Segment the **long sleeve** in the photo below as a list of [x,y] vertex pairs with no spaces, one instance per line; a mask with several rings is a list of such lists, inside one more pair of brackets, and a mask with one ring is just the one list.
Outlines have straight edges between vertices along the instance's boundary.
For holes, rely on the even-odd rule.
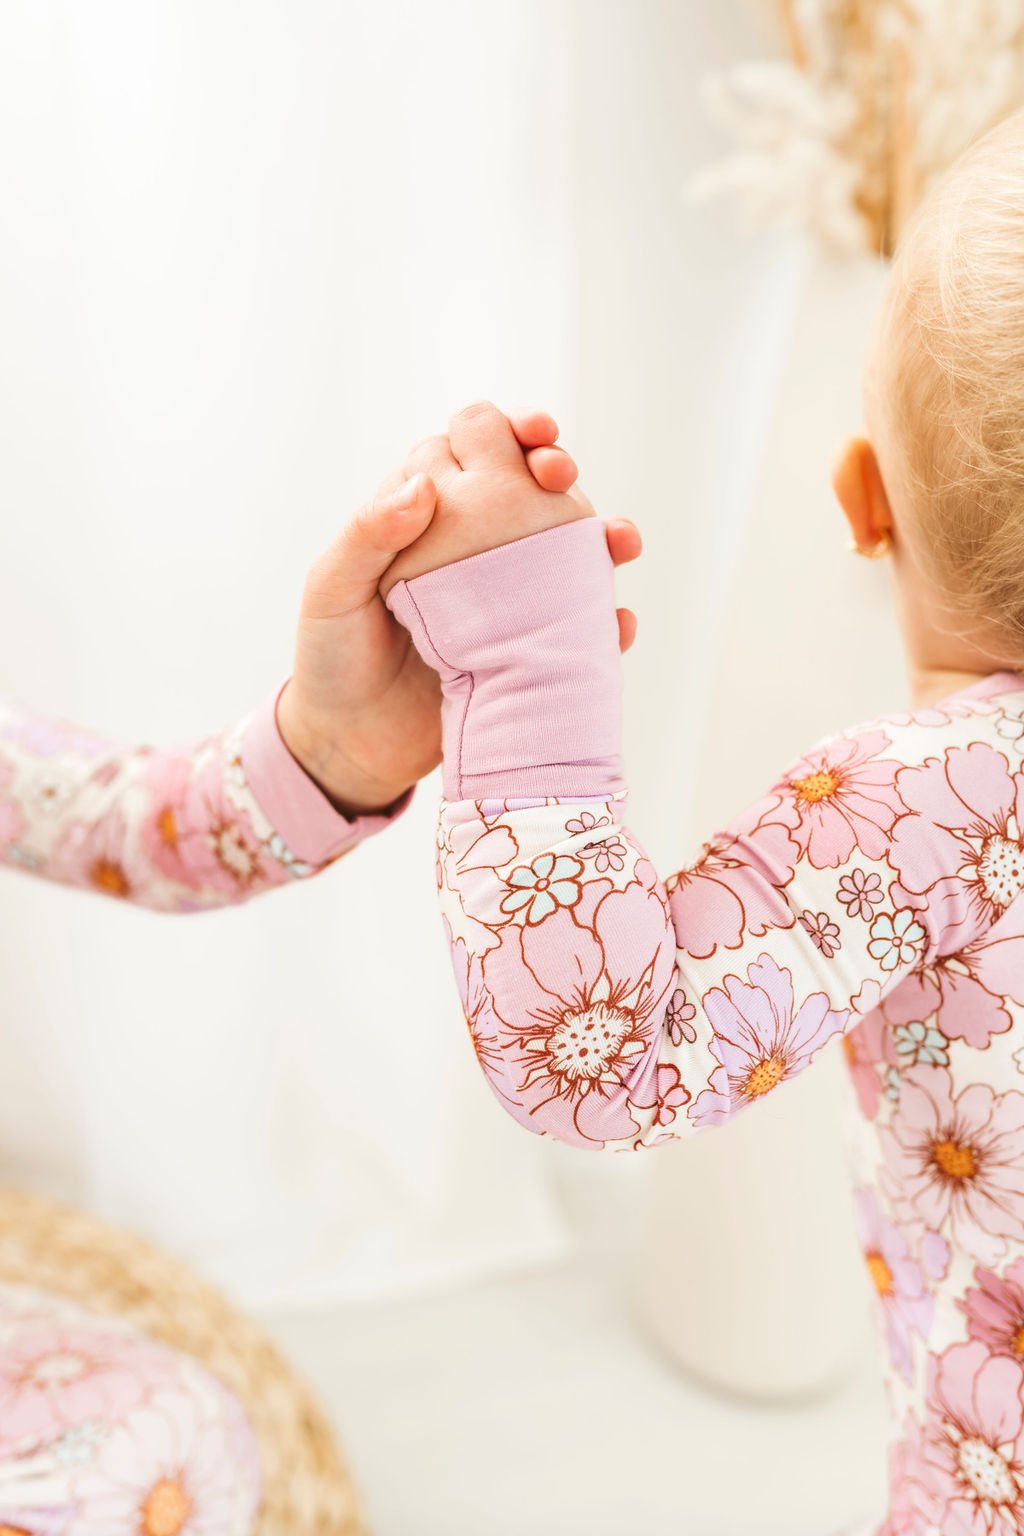
[[1017,909],[1001,921],[1024,883],[1024,851],[1008,819],[1024,796],[1003,755],[973,737],[975,708],[986,709],[984,689],[947,713],[883,722],[827,740],[790,766],[763,798],[708,841],[692,863],[662,881],[627,826],[619,744],[620,674],[612,574],[601,523],[587,519],[519,541],[395,587],[389,601],[444,688],[444,797],[440,819],[438,883],[459,991],[480,1063],[505,1107],[527,1127],[583,1146],[622,1149],[680,1136],[726,1119],[800,1071],[898,989],[916,1019],[926,1018],[925,992],[966,990],[1019,991],[1024,945]]
[[239,903],[263,891],[311,875],[384,826],[408,803],[406,796],[390,814],[348,820],[339,814],[286,748],[276,725],[276,695],[237,725],[215,736],[171,750],[117,745],[86,730],[39,717],[0,702],[0,863],[53,880],[162,911],[188,913]]

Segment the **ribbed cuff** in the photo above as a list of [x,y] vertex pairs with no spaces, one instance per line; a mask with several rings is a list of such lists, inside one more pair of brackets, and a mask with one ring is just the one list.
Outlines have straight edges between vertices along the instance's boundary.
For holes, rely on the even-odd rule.
[[249,717],[244,731],[241,750],[242,768],[253,795],[289,850],[304,863],[320,865],[330,862],[362,840],[389,825],[407,807],[413,792],[411,788],[387,814],[359,816],[351,821],[340,813],[290,752],[277,725],[276,706],[284,685]]
[[621,790],[621,669],[612,567],[602,520],[586,518],[513,542],[394,586],[386,602],[411,635],[422,658],[440,674],[443,690],[444,794],[448,800],[534,796],[604,795]]

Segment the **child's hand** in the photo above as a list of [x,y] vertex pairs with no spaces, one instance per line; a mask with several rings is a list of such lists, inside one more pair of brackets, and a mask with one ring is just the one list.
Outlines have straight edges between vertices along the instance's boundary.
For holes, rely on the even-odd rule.
[[[436,502],[435,486],[418,464],[409,473],[396,474],[384,481],[373,501],[361,509],[309,572],[299,621],[294,675],[280,697],[276,714],[282,737],[294,756],[342,811],[352,815],[387,807],[440,761],[440,688],[437,674],[422,662],[405,631],[384,607],[377,585],[397,555],[429,533]],[[520,412],[511,418],[519,455],[519,476],[538,499],[562,507],[577,470],[570,457],[554,445],[558,426],[542,412]],[[617,565],[636,558],[640,551],[640,537],[632,523],[622,520],[606,525],[610,552]],[[470,549],[447,553],[450,537],[433,564],[459,558]],[[429,444],[448,444],[444,439],[429,439],[412,452],[414,458],[429,456]],[[588,515],[590,510],[570,501],[573,516]],[[633,638],[630,620],[624,623],[624,645]],[[492,544],[517,535],[494,531]],[[524,533],[547,525],[536,521]]]
[[518,436],[515,424],[488,401],[471,404],[450,417],[448,435],[428,437],[413,447],[401,475],[428,474],[437,490],[437,509],[426,530],[389,565],[379,584],[384,597],[394,584],[493,548],[595,513],[579,491],[568,494],[576,478],[575,465],[554,444],[553,436],[542,446],[532,447]]

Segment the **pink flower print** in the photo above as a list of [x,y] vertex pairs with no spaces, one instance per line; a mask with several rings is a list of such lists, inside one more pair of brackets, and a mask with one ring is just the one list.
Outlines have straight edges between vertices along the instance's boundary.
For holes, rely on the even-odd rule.
[[73,822],[67,828],[46,871],[55,879],[87,888],[107,896],[125,900],[141,900],[152,882],[151,870],[125,822],[121,809],[116,806],[94,821]]
[[595,870],[599,873],[606,873],[610,868],[620,872],[624,867],[628,856],[628,846],[618,837],[601,842],[586,845],[578,851],[583,859],[592,859]]
[[1001,710],[996,721],[996,732],[1007,743],[1009,748],[1020,756],[1024,756],[1024,716],[1018,711],[1011,713]]
[[951,1255],[949,1244],[938,1232],[926,1231],[921,1241],[921,1253],[923,1268],[929,1278],[943,1280],[948,1272]]
[[920,1536],[922,1517],[934,1525],[937,1512],[934,1499],[927,1492],[922,1481],[924,1434],[921,1426],[912,1412],[908,1412],[904,1425],[903,1437],[891,1447],[889,1461],[890,1500],[887,1520],[876,1536]]
[[669,1037],[673,1045],[679,1046],[685,1040],[690,1043],[696,1042],[696,1030],[691,1022],[696,1016],[696,1007],[688,1001],[685,990],[677,988],[673,993],[665,1016]]
[[888,1125],[879,1130],[885,1160],[883,1182],[900,1220],[920,1221],[935,1231],[948,1228],[953,1244],[985,1263],[992,1263],[1005,1252],[1006,1240],[1024,1241],[1024,1094],[1012,1091],[997,1096],[987,1084],[970,1084],[954,1099],[950,1073],[942,1067],[917,1066],[902,1077],[898,1107]]
[[814,913],[806,909],[798,919],[801,925],[809,935],[816,948],[828,959],[832,958],[836,951],[841,948],[840,931],[838,925],[830,919],[826,912]]
[[691,1094],[683,1084],[678,1069],[671,1065],[661,1064],[658,1069],[654,1083],[654,1096],[651,1103],[634,1103],[634,1109],[655,1111],[648,1127],[634,1143],[634,1149],[657,1146],[677,1139],[668,1128],[676,1121],[677,1112],[690,1101]]
[[200,868],[194,864],[190,867],[187,857],[192,841],[186,822],[185,806],[194,765],[190,759],[153,757],[147,765],[144,779],[149,804],[140,825],[140,838],[153,866],[167,878],[194,889],[201,884]]
[[489,1084],[504,1106],[522,1123],[529,1126],[529,1117],[519,1104],[508,1070],[498,1036],[498,1020],[493,1007],[493,1002],[483,980],[482,956],[471,953],[463,938],[452,942],[450,925],[445,917],[443,923],[448,938],[453,969],[465,1019],[475,1054]]
[[883,971],[890,972],[912,964],[923,952],[927,938],[925,930],[917,920],[915,912],[909,908],[904,908],[891,915],[887,913],[879,914],[871,924],[868,952],[877,960]]
[[881,1217],[876,1193],[868,1188],[855,1193],[855,1221],[868,1272],[881,1310],[889,1353],[894,1367],[909,1385],[913,1382],[912,1331],[927,1341],[931,1329],[935,1298],[926,1291],[921,1267],[909,1257],[906,1238],[898,1227]]
[[725,976],[722,988],[714,987],[703,997],[703,1008],[714,1030],[711,1047],[720,1064],[712,1075],[709,1087],[696,1099],[691,1117],[697,1125],[721,1123],[746,1104],[766,1094],[804,1068],[827,1041],[842,1030],[849,1016],[848,1010],[832,1011],[825,993],[813,993],[796,1008],[791,973],[765,953],[748,966],[746,984],[734,975]]
[[757,825],[765,808],[763,802],[707,845],[696,863],[669,878],[667,885],[678,947],[696,959],[709,958],[719,946],[734,949],[741,946],[746,936],[761,937],[771,929],[792,927],[796,917],[785,898],[784,887],[792,880],[798,850],[785,826],[770,821]]
[[993,674],[982,681],[947,697],[934,705],[909,711],[897,712],[880,717],[876,723],[904,727],[914,725],[936,728],[948,725],[956,720],[978,716],[993,715],[999,707],[989,701],[1003,694],[1020,694],[1020,680],[1011,673]]
[[71,1492],[77,1508],[67,1536],[109,1536],[116,1531],[134,1536],[248,1536],[259,1499],[255,1450],[239,1456],[237,1417],[230,1418],[218,1405],[224,1394],[212,1381],[204,1392],[163,1391],[128,1415],[103,1442],[95,1461],[72,1480]]
[[447,835],[449,846],[443,851],[453,853],[455,869],[460,877],[479,869],[491,873],[511,862],[519,854],[519,844],[509,827],[502,823],[495,824],[481,816],[470,820],[453,823]]
[[[602,874],[611,869],[618,871],[624,869],[628,854],[628,846],[617,836],[608,836],[604,840],[596,839],[575,850],[581,859],[593,861],[594,869]],[[575,836],[599,830],[600,828],[613,825],[611,817],[607,815],[597,818],[589,811],[583,810],[577,817],[571,818],[565,823],[566,831]]]
[[856,867],[851,871],[841,876],[836,894],[839,901],[846,907],[848,915],[870,921],[873,916],[872,908],[884,900],[880,877],[876,872],[868,873]]
[[999,920],[1024,886],[1024,845],[1020,818],[1024,807],[1024,773],[1011,774],[1005,756],[982,742],[965,747],[948,748],[943,759],[931,758],[919,767],[902,768],[898,776],[899,789],[909,811],[895,826],[888,857],[908,898],[923,897],[945,938],[944,947],[950,949],[969,941]]
[[848,861],[856,848],[868,859],[884,859],[894,821],[905,810],[895,786],[897,763],[875,759],[891,745],[888,736],[879,729],[854,738],[836,738],[798,760],[775,790],[779,806],[774,818],[786,821],[801,853],[815,868],[836,867]]
[[581,926],[565,906],[535,925],[505,925],[498,944],[483,956],[483,979],[507,1036],[504,1048],[518,1099],[530,1113],[534,1129],[549,1127],[557,1137],[583,1145],[626,1137],[636,1131],[628,1103],[647,1104],[656,1097],[656,1061],[651,1052],[655,1029],[674,970],[674,956],[666,939],[669,917],[657,890],[636,883],[601,896],[588,927]]
[[590,811],[582,810],[578,817],[570,818],[565,824],[566,831],[573,835],[578,835],[591,832],[602,827],[612,825],[611,817],[606,815],[598,819]]
[[500,902],[501,911],[511,914],[522,914],[528,924],[537,925],[561,907],[568,908],[579,902],[582,893],[579,879],[584,866],[574,857],[546,852],[534,859],[531,864],[515,868],[507,878],[508,893]]
[[1024,1372],[1018,1362],[990,1353],[979,1343],[955,1344],[929,1363],[929,1411],[923,1451],[922,1479],[938,1506],[935,1522],[941,1531],[969,1536],[1017,1536],[1024,1527],[1024,1410],[1021,1399]]
[[47,1443],[66,1430],[90,1420],[111,1422],[133,1406],[156,1384],[173,1379],[176,1369],[176,1357],[153,1343],[86,1323],[64,1321],[31,1324],[0,1351],[0,1454],[23,1442]]
[[439,888],[448,888],[465,912],[486,925],[495,917],[495,877],[498,870],[512,864],[519,855],[519,844],[509,827],[496,818],[506,815],[504,804],[496,804],[490,820],[482,814],[481,802],[460,807],[457,817],[443,818],[439,824],[437,876]]
[[667,1127],[675,1121],[677,1112],[690,1101],[691,1094],[682,1082],[678,1068],[669,1064],[662,1064],[658,1066],[657,1079],[656,1112],[654,1118],[654,1124],[661,1127]]
[[881,984],[873,978],[868,978],[862,984],[859,990],[850,1000],[852,1011],[862,1016],[868,1015],[877,1008],[881,998]]
[[957,1304],[967,1317],[967,1329],[969,1337],[980,1342],[990,1353],[1008,1355],[1017,1360],[1024,1360],[1024,1259],[1018,1259],[1008,1266],[1001,1278],[990,1270],[977,1266],[974,1277],[977,1289],[969,1289]]
[[963,1039],[968,1045],[984,1050],[993,1035],[1009,1031],[1013,1020],[1005,1005],[1004,988],[1019,1001],[1024,1001],[1024,941],[1010,936],[994,941],[982,940],[954,954],[918,964],[897,986],[886,1000],[886,1012],[895,1026],[930,1019],[946,1039]]
[[876,1009],[865,1016],[843,1036],[842,1043],[845,1057],[861,1112],[868,1118],[875,1118],[883,1085],[881,1073],[896,1062],[891,1033],[884,1014]]
[[285,883],[301,870],[277,838],[274,847],[263,842],[256,832],[247,812],[231,799],[222,755],[211,751],[196,770],[196,760],[169,759],[155,753],[143,778],[149,804],[140,826],[140,841],[154,867],[166,878],[191,890],[219,893],[229,899],[238,899],[254,888]]

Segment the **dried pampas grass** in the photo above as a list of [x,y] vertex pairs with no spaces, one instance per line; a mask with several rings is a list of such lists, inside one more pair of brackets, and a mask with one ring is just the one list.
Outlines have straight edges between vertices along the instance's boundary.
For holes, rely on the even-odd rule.
[[932,181],[982,132],[1024,102],[1024,0],[779,0],[777,10],[789,57],[741,64],[707,82],[709,107],[737,140],[737,152],[699,176],[693,188],[698,196],[737,194],[757,221],[800,224],[831,249],[891,254],[903,223]]

